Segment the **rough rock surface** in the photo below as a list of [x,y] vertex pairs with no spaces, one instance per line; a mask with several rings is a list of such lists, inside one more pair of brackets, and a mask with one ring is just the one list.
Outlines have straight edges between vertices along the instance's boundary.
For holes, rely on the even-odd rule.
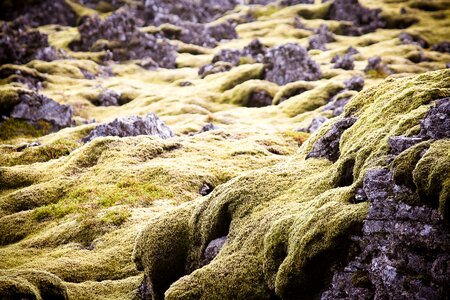
[[289,43],[284,45],[269,49],[264,59],[264,63],[266,64],[265,79],[278,84],[279,85],[284,85],[288,83],[300,80],[310,81],[320,79],[322,76],[319,65],[310,58],[309,57],[306,49],[298,45],[291,43]]
[[118,119],[116,119],[110,123],[102,124],[96,127],[89,135],[82,139],[83,142],[89,142],[98,137],[111,136],[125,137],[129,136],[148,135],[155,135],[164,139],[172,137],[173,134],[169,127],[166,126],[162,120],[158,118],[155,114],[149,113],[144,117],[134,116]]
[[[24,64],[34,59],[49,61],[57,59],[62,55],[48,44],[48,40],[47,35],[43,34],[36,30],[32,30],[28,31],[20,21],[19,21],[12,24],[4,23],[0,25],[0,64],[5,64],[9,63],[16,64]],[[23,47],[23,45],[27,45],[27,47]]]
[[309,132],[307,133],[312,133],[318,130],[322,125],[324,123],[328,120],[326,117],[315,117],[317,118],[313,118],[310,124],[306,128],[302,128],[298,129],[298,131]]
[[450,53],[450,42],[446,41],[433,45],[432,50],[445,53]]
[[226,242],[227,238],[228,237],[224,236],[213,240],[209,243],[205,250],[204,254],[205,260],[204,258],[204,263],[205,265],[210,263],[217,255],[223,247]]
[[335,0],[331,5],[328,14],[328,18],[332,20],[346,21],[354,23],[352,26],[344,27],[344,33],[348,35],[355,36],[361,35],[370,32],[374,31],[378,28],[383,28],[386,24],[384,20],[380,17],[381,10],[377,9],[369,9],[362,6],[358,0]]
[[110,54],[105,56],[105,59],[111,59],[117,61],[140,59],[147,59],[146,67],[153,67],[174,68],[176,56],[175,47],[171,45],[165,40],[154,35],[141,32],[136,26],[139,21],[131,12],[126,11],[122,11],[114,14],[102,21],[98,16],[85,18],[83,22],[78,28],[80,35],[80,40],[72,43],[71,48],[76,51],[106,51]]
[[311,152],[307,156],[307,158],[314,158],[324,157],[334,162],[339,158],[340,153],[339,146],[340,138],[343,132],[350,127],[356,122],[356,118],[351,117],[340,120],[334,123],[332,128],[325,135],[315,142]]
[[315,32],[313,36],[309,38],[309,44],[308,49],[313,49],[326,50],[326,43],[327,43],[335,41],[333,34],[329,31],[329,29],[327,25],[322,24]]
[[73,112],[71,107],[67,105],[62,105],[51,99],[43,95],[35,93],[27,94],[29,93],[20,94],[20,103],[15,106],[14,107],[10,115],[11,118],[22,119],[32,122],[36,122],[42,120],[49,122],[53,125],[55,129],[60,129],[66,127],[71,126],[72,122],[72,116]]
[[355,76],[351,78],[345,81],[344,82],[345,87],[350,90],[360,91],[363,89],[364,85],[365,82],[363,77],[359,76]]

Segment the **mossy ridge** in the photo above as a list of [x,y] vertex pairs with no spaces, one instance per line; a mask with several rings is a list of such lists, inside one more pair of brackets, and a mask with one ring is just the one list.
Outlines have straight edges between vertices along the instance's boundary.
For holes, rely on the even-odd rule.
[[[385,160],[389,151],[387,140],[389,136],[417,131],[417,126],[432,101],[450,95],[450,69],[399,79],[389,79],[376,88],[369,89],[355,96],[346,108],[346,114],[359,117],[357,122],[342,134],[340,145],[341,155],[337,162],[333,164],[323,159],[303,159],[311,149],[314,142],[332,126],[333,122],[327,124],[303,144],[297,157],[278,165],[252,172],[234,179],[218,188],[202,202],[196,205],[195,212],[186,218],[186,212],[175,210],[169,217],[163,218],[148,226],[137,241],[135,255],[137,263],[148,274],[149,270],[167,270],[165,265],[158,263],[167,246],[172,249],[181,237],[181,232],[153,237],[155,228],[164,228],[170,218],[171,224],[183,224],[183,249],[190,244],[187,254],[178,251],[177,260],[181,263],[186,260],[187,275],[174,282],[165,293],[166,299],[247,299],[253,295],[260,299],[269,298],[271,293],[286,299],[292,299],[300,295],[310,299],[320,290],[330,266],[343,255],[349,244],[349,235],[359,232],[368,209],[367,203],[352,204],[356,189],[362,185],[362,177],[368,169],[377,168],[388,165]],[[448,153],[447,143],[436,142],[436,150],[423,158],[424,162],[417,165],[416,178],[432,178],[443,171],[425,166],[434,166],[437,158],[447,161],[449,157],[440,152]],[[227,234],[227,243],[210,265],[201,268],[202,254],[209,241]],[[426,184],[418,183],[424,193],[431,193],[442,200],[448,197],[443,187],[449,184],[445,177],[432,187]],[[340,187],[348,160],[353,160],[353,180],[348,186]],[[173,277],[168,278],[160,285],[160,279],[151,282],[157,300],[162,298],[162,292]],[[418,177],[418,173],[431,175]],[[432,164],[427,159],[434,159]]]

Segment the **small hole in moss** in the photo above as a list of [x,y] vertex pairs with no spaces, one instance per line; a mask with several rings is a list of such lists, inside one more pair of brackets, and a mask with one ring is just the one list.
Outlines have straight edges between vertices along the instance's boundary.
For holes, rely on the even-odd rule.
[[354,180],[353,171],[355,163],[355,159],[351,158],[351,159],[346,160],[343,164],[340,171],[340,177],[337,184],[338,187],[350,186],[353,182]]

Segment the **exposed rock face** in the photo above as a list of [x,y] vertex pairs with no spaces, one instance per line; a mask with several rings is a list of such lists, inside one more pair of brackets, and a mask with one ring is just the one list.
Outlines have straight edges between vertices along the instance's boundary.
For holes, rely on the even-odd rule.
[[145,67],[149,68],[153,67],[174,68],[175,64],[176,54],[175,47],[171,45],[165,40],[154,35],[143,33],[137,29],[136,17],[130,12],[126,11],[122,11],[114,14],[102,21],[98,16],[86,18],[82,24],[77,28],[80,33],[80,40],[71,43],[71,48],[76,51],[109,51],[111,55],[104,58],[118,61],[140,59],[146,59]]
[[204,263],[205,265],[210,263],[217,255],[223,247],[226,242],[227,238],[228,237],[224,236],[213,240],[209,243],[204,252],[204,258],[205,256]]
[[226,49],[219,51],[212,60],[213,64],[206,65],[200,68],[199,73],[201,75],[212,72],[216,73],[229,70],[230,66],[216,65],[221,61],[227,62],[234,66],[238,65],[242,59],[248,59],[256,62],[265,64],[264,79],[281,85],[300,80],[311,81],[320,79],[322,76],[319,65],[310,58],[306,49],[296,44],[291,43],[267,49],[259,40],[255,39],[241,51]]
[[173,134],[169,127],[166,126],[162,120],[158,118],[155,114],[151,113],[144,117],[134,116],[118,119],[116,119],[110,123],[102,124],[96,127],[89,135],[82,139],[83,142],[88,142],[98,137],[111,136],[125,137],[129,136],[148,135],[155,135],[164,139],[172,137]]
[[368,59],[368,62],[364,70],[366,72],[374,72],[381,75],[386,76],[384,75],[388,75],[392,72],[390,70],[382,60],[381,57],[377,56]]
[[267,106],[272,104],[273,97],[267,91],[263,90],[260,90],[252,92],[246,104],[247,107],[262,107]]
[[335,0],[331,5],[328,14],[328,18],[332,20],[347,21],[352,22],[354,26],[344,27],[344,33],[348,35],[355,36],[361,35],[370,32],[374,31],[378,28],[383,28],[386,24],[380,15],[381,11],[380,9],[369,9],[364,7],[356,0]]
[[20,17],[28,26],[36,27],[51,24],[57,24],[67,26],[75,26],[77,18],[75,14],[67,3],[63,0],[50,0],[38,1],[16,0],[14,1],[3,1],[0,5],[0,19],[11,20],[15,20]]
[[450,137],[450,97],[449,97],[434,101],[436,105],[430,109],[426,116],[421,122],[421,127],[422,129],[419,135],[421,137],[433,139],[442,139]]
[[450,43],[449,41],[446,41],[433,45],[432,50],[445,53],[450,53]]
[[363,89],[364,85],[365,82],[363,77],[359,76],[356,76],[344,81],[344,85],[345,85],[347,89],[351,90],[360,91]]
[[345,54],[343,55],[338,55],[333,58],[332,62],[334,62],[334,68],[340,68],[346,70],[353,70],[354,68],[354,60],[352,55],[350,54]]
[[423,48],[428,48],[429,46],[428,42],[419,36],[414,35],[404,32],[399,35],[399,37],[400,41],[404,44],[410,44],[419,46]]
[[265,57],[264,62],[266,64],[265,79],[278,84],[279,85],[284,85],[288,83],[300,80],[304,80],[308,81],[321,79],[322,75],[319,65],[310,58],[309,57],[306,49],[296,44],[290,43],[284,45],[269,49]]
[[113,90],[103,90],[99,95],[96,104],[98,104],[100,106],[118,106],[119,104],[120,94]]
[[339,158],[340,153],[339,146],[340,138],[343,132],[350,127],[356,122],[356,118],[351,117],[345,118],[333,124],[333,128],[317,141],[315,143],[311,152],[307,156],[307,158],[317,157],[315,158],[324,157],[334,162]]
[[333,34],[329,31],[329,29],[327,25],[322,24],[315,32],[315,36],[314,34],[309,40],[309,44],[308,49],[313,49],[326,50],[326,43],[327,43],[335,41]]
[[59,129],[70,126],[72,123],[72,108],[67,105],[62,105],[43,95],[33,93],[29,94],[21,94],[20,98],[21,102],[14,107],[9,117],[35,122],[42,120],[49,122],[53,125],[55,129]]
[[[36,30],[30,30],[29,32],[19,20],[13,24],[3,23],[0,28],[0,64],[5,64],[9,63],[16,64],[24,64],[34,59],[49,61],[57,59],[62,56],[54,48],[49,46],[47,35],[43,34]],[[22,46],[27,44],[27,47]]]

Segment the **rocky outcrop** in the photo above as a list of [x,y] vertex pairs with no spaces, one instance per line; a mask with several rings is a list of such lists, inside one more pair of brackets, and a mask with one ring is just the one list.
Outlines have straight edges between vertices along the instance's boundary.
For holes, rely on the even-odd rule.
[[42,120],[50,123],[56,131],[65,127],[71,126],[73,112],[71,106],[60,104],[46,96],[35,93],[27,94],[29,93],[20,94],[20,102],[12,110],[10,116],[11,118],[22,119],[34,123]]
[[144,117],[134,116],[118,119],[116,119],[110,123],[102,124],[96,127],[89,135],[82,139],[83,142],[87,143],[98,137],[113,136],[122,137],[144,135],[156,135],[163,139],[172,137],[173,134],[169,127],[166,126],[162,120],[158,118],[155,114],[149,113]]

